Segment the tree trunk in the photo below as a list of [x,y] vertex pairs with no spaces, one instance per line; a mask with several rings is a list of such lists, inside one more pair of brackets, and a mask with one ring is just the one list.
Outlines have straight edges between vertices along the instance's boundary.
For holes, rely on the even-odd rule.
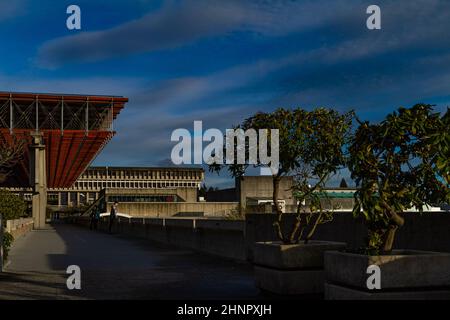
[[277,213],[279,215],[282,213],[279,207],[278,202],[279,186],[281,178],[278,176],[274,176],[273,179],[273,212]]
[[314,224],[310,231],[306,237],[304,241],[305,244],[308,244],[309,240],[311,239],[314,234],[316,230],[318,225],[322,222],[322,218],[323,214],[322,211],[319,215],[318,213],[317,219],[316,219]]
[[389,204],[384,201],[382,203],[383,206],[387,211],[390,221],[389,228],[386,234],[384,241],[383,249],[383,253],[387,254],[391,254],[393,246],[397,229],[402,226],[404,225],[404,218],[397,213]]
[[297,213],[296,222],[294,225],[289,237],[290,241],[291,244],[295,244],[298,243],[301,238],[304,231],[305,226],[302,226],[302,218],[299,213]]
[[281,241],[286,244],[290,243],[290,239],[289,237],[285,237],[283,230],[282,223],[283,216],[282,212],[279,208],[278,203],[278,197],[280,180],[281,180],[280,176],[273,176],[273,201],[272,212],[276,213],[277,215],[277,222],[275,222],[274,226],[276,227],[278,236]]
[[383,253],[385,254],[389,254],[392,252],[395,236],[397,230],[399,226],[392,224],[394,225],[390,225],[386,235],[385,242],[384,240]]

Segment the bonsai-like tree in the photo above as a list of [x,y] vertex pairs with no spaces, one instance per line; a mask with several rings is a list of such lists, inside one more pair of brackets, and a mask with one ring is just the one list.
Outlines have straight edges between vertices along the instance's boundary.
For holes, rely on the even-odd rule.
[[[333,220],[334,207],[323,207],[326,202],[331,203],[324,189],[328,181],[337,171],[345,166],[346,162],[345,148],[351,139],[351,129],[354,113],[350,112],[341,114],[334,110],[321,108],[307,113],[301,123],[303,127],[300,133],[301,141],[299,148],[300,152],[297,156],[296,168],[294,175],[294,195],[298,203],[296,213],[296,221],[286,240],[282,238],[284,242],[296,243],[300,240],[306,243],[311,239],[319,225]],[[281,231],[281,219],[276,224],[280,239],[284,236]]]
[[[299,108],[291,110],[280,108],[271,113],[264,113],[260,112],[249,118],[235,128],[244,129],[255,129],[257,133],[261,129],[271,130],[277,129],[279,133],[279,170],[272,175],[273,183],[273,212],[277,213],[277,219],[275,225],[278,236],[283,243],[298,243],[301,238],[306,242],[311,238],[318,225],[330,220],[330,216],[322,209],[319,194],[332,174],[345,164],[343,147],[348,140],[353,116],[353,112],[341,114],[334,110],[319,108],[312,111],[307,111]],[[281,178],[291,174],[296,178],[293,188],[294,197],[299,201],[295,223],[288,231],[284,230],[283,223],[284,215],[278,204],[278,197]],[[249,165],[233,163],[225,165],[233,177],[239,177],[244,174]],[[224,165],[214,163],[209,167],[211,171],[220,171]],[[262,167],[263,163],[259,162],[252,167]],[[246,146],[245,154],[248,154],[248,143]],[[306,210],[302,203],[308,202]],[[311,227],[309,231],[305,232],[308,227]]]
[[433,113],[431,105],[418,104],[409,109],[403,108],[387,116],[385,120],[378,124],[361,123],[355,134],[354,139],[350,147],[349,167],[352,177],[357,183],[358,189],[355,195],[355,204],[353,212],[355,216],[363,216],[367,224],[368,230],[368,241],[366,249],[366,254],[389,254],[392,250],[396,232],[404,223],[402,212],[407,209],[414,207],[422,212],[425,205],[435,205],[449,200],[450,145],[449,128],[449,111],[443,116],[439,113]]

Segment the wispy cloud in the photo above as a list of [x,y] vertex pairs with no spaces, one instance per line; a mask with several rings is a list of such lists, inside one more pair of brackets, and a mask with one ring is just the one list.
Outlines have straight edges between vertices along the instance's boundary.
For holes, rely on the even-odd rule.
[[[450,101],[450,45],[448,34],[450,26],[450,2],[445,0],[377,1],[382,9],[382,31],[370,31],[365,28],[367,0],[245,1],[230,0],[188,1],[167,1],[161,8],[147,13],[137,19],[108,28],[82,32],[75,35],[48,40],[37,48],[35,60],[41,68],[60,68],[55,72],[29,66],[31,70],[23,72],[24,76],[0,76],[0,87],[7,90],[24,91],[46,91],[70,93],[116,94],[129,96],[130,102],[115,124],[118,133],[97,160],[98,164],[121,165],[155,165],[167,162],[173,144],[170,140],[170,133],[177,128],[192,128],[193,120],[202,120],[207,128],[228,128],[258,110],[268,111],[278,107],[302,107],[327,106],[339,109],[355,108],[361,117],[377,120],[398,106],[421,102]],[[142,61],[141,77],[119,76],[133,74]],[[211,60],[199,58],[208,56],[210,50]],[[165,65],[168,60],[175,65]],[[114,70],[116,75],[108,77]],[[213,180],[222,183],[226,180]]]
[[86,32],[49,41],[40,48],[37,61],[41,65],[45,67],[52,67],[71,62],[89,62],[136,53],[172,48],[184,43],[190,42],[202,37],[223,33],[242,21],[244,13],[233,3],[223,2],[220,6],[215,2],[191,1],[187,3],[169,4],[155,12],[151,12],[143,17],[103,31]]
[[0,4],[0,23],[4,20],[11,19],[21,14],[24,9],[25,5],[25,1],[23,0],[16,0],[14,1],[1,1]]
[[240,1],[236,0],[224,1],[214,0],[202,1],[191,1],[169,2],[157,11],[153,11],[138,19],[104,30],[84,32],[71,36],[67,36],[51,40],[41,46],[36,61],[38,65],[47,68],[54,68],[68,63],[91,62],[138,53],[142,53],[173,48],[191,43],[202,38],[220,35],[235,31],[249,31],[270,36],[278,36],[295,31],[303,31],[323,25],[328,21],[340,20],[348,14],[343,0],[330,1],[279,1],[269,2],[256,0],[252,1]]

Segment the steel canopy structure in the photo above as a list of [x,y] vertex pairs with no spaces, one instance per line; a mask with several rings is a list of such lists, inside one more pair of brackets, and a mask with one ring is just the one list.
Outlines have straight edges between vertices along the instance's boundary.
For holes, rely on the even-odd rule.
[[28,187],[33,185],[31,168],[33,157],[30,152],[33,141],[32,135],[41,134],[45,150],[46,188],[65,188],[71,186],[114,135],[113,122],[128,101],[126,97],[58,94],[0,92],[0,144],[11,144],[18,140],[25,140],[29,148],[25,148],[23,156],[3,185],[9,187]]

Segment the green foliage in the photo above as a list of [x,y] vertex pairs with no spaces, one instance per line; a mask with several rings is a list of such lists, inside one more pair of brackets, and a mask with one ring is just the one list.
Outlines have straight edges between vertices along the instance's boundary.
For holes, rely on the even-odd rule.
[[[0,190],[0,213],[1,219],[5,225],[7,220],[11,220],[19,218],[24,216],[26,208],[26,204],[24,200],[20,197],[7,190]],[[7,259],[10,248],[14,239],[12,235],[4,230],[2,242],[3,252],[3,260]]]
[[0,183],[3,183],[13,171],[14,166],[22,159],[24,151],[26,144],[26,140],[16,138],[14,135],[10,143],[3,142],[2,144],[0,141]]
[[378,124],[371,124],[367,122],[362,122],[356,132],[350,148],[349,168],[353,179],[357,182],[358,190],[355,194],[355,206],[353,212],[355,216],[362,215],[365,219],[369,230],[369,234],[366,252],[374,254],[391,253],[396,230],[403,225],[404,220],[401,214],[404,210],[414,207],[421,211],[424,205],[436,205],[450,200],[449,187],[450,160],[449,111],[443,116],[438,113],[433,113],[431,105],[419,104],[409,109],[403,108],[387,116],[385,120]]
[[354,114],[350,112],[341,114],[334,110],[320,108],[303,114],[297,119],[301,124],[299,146],[295,173],[294,196],[298,202],[296,222],[286,242],[297,243],[300,239],[306,243],[310,240],[320,224],[330,222],[333,218],[334,208],[324,208],[323,203],[329,200],[324,189],[330,177],[346,164],[345,147],[351,139],[351,127]]
[[4,220],[11,220],[19,218],[24,216],[26,208],[26,204],[24,200],[20,197],[7,190],[0,190],[0,213]]
[[[273,211],[279,215],[275,224],[279,238],[286,243],[297,243],[301,235],[301,230],[308,225],[312,226],[311,230],[306,235],[304,240],[307,241],[315,231],[317,225],[329,220],[325,211],[321,209],[315,199],[314,192],[321,190],[331,174],[335,173],[345,162],[343,147],[349,141],[353,112],[342,114],[330,109],[320,108],[311,111],[307,111],[300,108],[294,109],[286,109],[280,108],[271,113],[264,113],[260,112],[247,119],[234,129],[254,129],[259,133],[260,128],[268,130],[268,146],[270,150],[270,131],[277,128],[279,132],[279,172],[273,176],[273,203],[277,204],[279,184],[283,176],[294,173],[297,177],[294,189],[300,202],[308,198],[312,206],[308,212],[297,212],[298,216],[296,225],[292,227],[291,232],[287,233],[281,230],[283,215],[279,207],[274,205]],[[233,177],[241,177],[249,165],[234,163],[226,166]],[[210,171],[220,171],[224,165],[214,164],[210,166]],[[247,142],[245,153],[249,154],[249,147]],[[259,161],[254,167],[258,167],[262,165]],[[317,181],[311,186],[311,180]]]
[[11,247],[14,240],[13,236],[10,233],[5,231],[3,234],[3,240],[2,244],[3,248],[3,260],[6,261],[8,257],[9,251]]

